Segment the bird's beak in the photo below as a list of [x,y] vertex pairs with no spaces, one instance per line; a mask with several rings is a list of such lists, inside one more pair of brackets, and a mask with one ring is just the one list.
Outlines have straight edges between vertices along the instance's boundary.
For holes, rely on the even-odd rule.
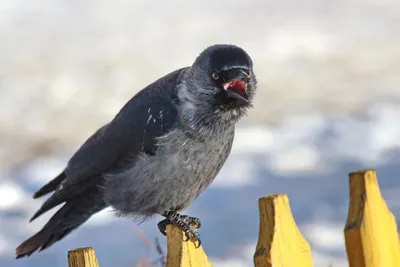
[[244,79],[248,79],[250,76],[250,71],[249,73],[245,70],[238,68],[234,69],[227,70],[224,74],[223,72],[223,78],[224,82],[222,85],[225,90],[226,94],[230,97],[235,98],[240,101],[245,103],[249,103],[250,101],[248,98],[246,91],[247,87],[247,81]]
[[237,78],[249,78],[250,76],[250,72],[246,72],[245,70],[241,69],[238,70],[240,71],[238,75],[239,77]]
[[229,70],[226,72],[226,76],[224,77],[226,82],[229,82],[235,79],[243,79],[251,77],[249,76],[251,75],[244,70],[242,69],[237,68],[239,69],[233,69]]
[[229,90],[226,90],[227,95],[231,97],[235,98],[245,103],[249,103],[250,101],[247,97],[247,95],[243,96],[235,91],[231,90],[227,89]]

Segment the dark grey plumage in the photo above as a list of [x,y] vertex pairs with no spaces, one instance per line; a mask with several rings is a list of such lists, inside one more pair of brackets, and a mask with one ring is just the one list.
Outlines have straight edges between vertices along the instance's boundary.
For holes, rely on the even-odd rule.
[[161,78],[143,89],[127,102],[113,120],[96,131],[74,154],[61,174],[40,189],[33,197],[37,198],[53,191],[52,195],[33,216],[32,220],[59,204],[65,203],[60,209],[38,233],[20,245],[16,250],[17,258],[30,255],[38,249],[42,250],[64,237],[82,224],[94,214],[111,205],[119,215],[146,219],[157,214],[166,216],[167,220],[171,219],[168,212],[174,213],[187,207],[214,179],[225,162],[230,152],[234,136],[234,126],[250,106],[256,90],[256,79],[252,69],[253,63],[247,53],[241,48],[231,45],[214,45],[204,50],[191,66],[177,70]]

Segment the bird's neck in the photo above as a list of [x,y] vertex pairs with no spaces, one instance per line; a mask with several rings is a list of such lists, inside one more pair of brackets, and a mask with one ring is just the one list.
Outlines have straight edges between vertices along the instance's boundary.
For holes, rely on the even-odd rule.
[[199,95],[196,95],[197,91],[191,87],[189,88],[187,84],[181,83],[178,88],[177,93],[179,101],[179,113],[180,125],[184,127],[193,134],[205,138],[209,138],[216,135],[220,135],[226,132],[233,131],[236,123],[243,115],[241,111],[233,109],[231,110],[225,110],[219,109],[209,103],[203,101],[199,101]]

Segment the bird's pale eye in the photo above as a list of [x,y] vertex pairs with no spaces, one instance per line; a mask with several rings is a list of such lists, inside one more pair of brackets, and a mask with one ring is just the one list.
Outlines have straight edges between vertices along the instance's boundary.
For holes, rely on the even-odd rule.
[[212,77],[214,80],[218,80],[219,79],[219,75],[215,72],[212,73]]

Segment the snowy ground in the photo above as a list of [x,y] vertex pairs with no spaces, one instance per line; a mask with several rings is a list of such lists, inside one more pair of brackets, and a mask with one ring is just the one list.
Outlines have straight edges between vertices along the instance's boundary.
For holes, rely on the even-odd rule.
[[[155,79],[174,69],[191,64],[197,54],[208,45],[216,43],[234,43],[246,49],[253,58],[260,86],[254,108],[240,125],[229,160],[213,185],[196,200],[187,212],[200,217],[203,222],[201,233],[206,251],[216,267],[234,267],[251,266],[258,232],[257,198],[268,194],[288,193],[295,219],[312,248],[315,267],[347,266],[344,249],[343,230],[348,208],[348,172],[365,168],[376,168],[383,195],[395,215],[400,218],[400,180],[398,176],[400,166],[400,2],[393,0],[348,0],[326,1],[303,0],[199,1],[195,3],[180,0],[151,2],[145,1],[117,0],[112,3],[103,0],[65,1],[44,0],[39,2],[17,0],[0,0],[0,267],[31,267],[66,266],[66,251],[75,247],[94,246],[102,266],[133,266],[147,252],[137,231],[142,230],[151,241],[157,236],[165,246],[165,241],[156,228],[157,219],[138,226],[127,219],[115,219],[109,210],[95,216],[81,228],[48,250],[27,259],[14,261],[14,248],[44,224],[51,214],[47,214],[30,225],[27,221],[43,200],[32,201],[31,194],[60,171],[77,146],[98,127],[109,120],[135,92]],[[153,259],[157,256],[152,248]]]

